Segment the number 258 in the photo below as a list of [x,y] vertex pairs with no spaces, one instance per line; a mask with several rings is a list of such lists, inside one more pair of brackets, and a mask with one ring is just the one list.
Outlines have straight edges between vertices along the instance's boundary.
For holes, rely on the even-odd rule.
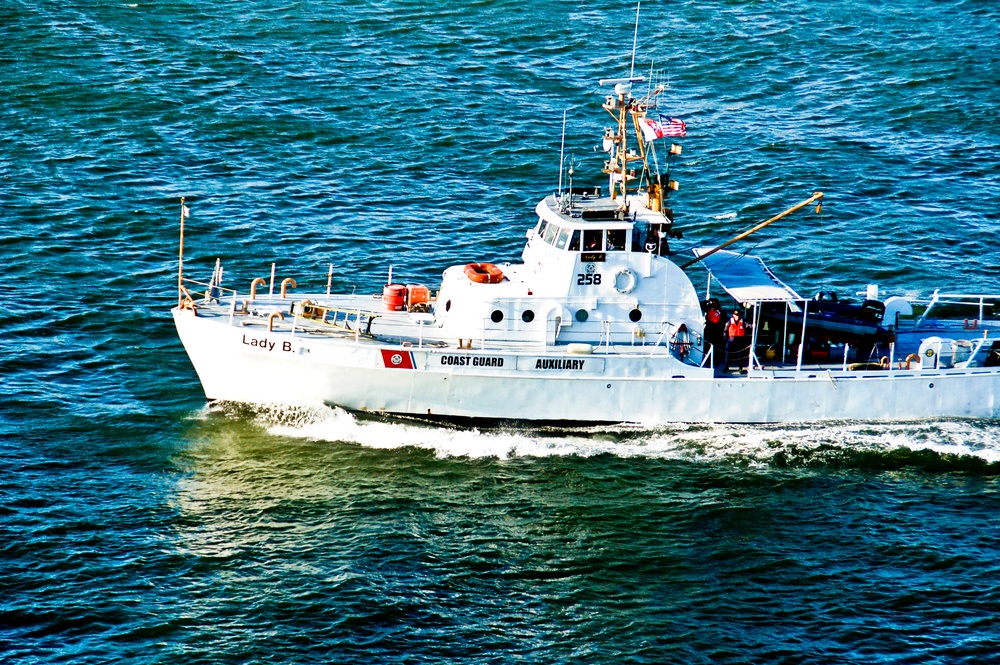
[[602,277],[600,273],[590,274],[584,274],[582,273],[578,275],[577,285],[600,285],[602,282]]

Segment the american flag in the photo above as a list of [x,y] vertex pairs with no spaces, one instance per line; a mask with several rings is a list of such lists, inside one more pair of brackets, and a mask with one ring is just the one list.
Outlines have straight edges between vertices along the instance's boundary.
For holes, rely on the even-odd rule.
[[642,118],[640,124],[644,138],[648,141],[666,137],[686,137],[686,125],[682,119],[660,115],[658,122],[647,118]]

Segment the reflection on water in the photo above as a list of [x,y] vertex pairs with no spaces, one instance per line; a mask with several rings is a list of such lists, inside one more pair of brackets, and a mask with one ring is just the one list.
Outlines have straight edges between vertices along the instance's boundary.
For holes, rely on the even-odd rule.
[[245,539],[274,537],[251,528],[242,536],[240,526],[253,526],[292,502],[301,508],[321,505],[332,513],[342,513],[361,494],[405,497],[423,493],[438,494],[456,480],[485,482],[507,473],[529,473],[534,460],[545,458],[585,459],[606,456],[610,460],[641,459],[692,463],[709,473],[743,468],[765,472],[781,469],[898,469],[914,467],[930,470],[972,471],[992,475],[1000,471],[1000,422],[952,420],[903,423],[840,423],[800,426],[686,425],[646,428],[633,424],[568,429],[542,428],[469,429],[398,420],[364,417],[321,405],[312,410],[260,409],[233,407],[207,409],[192,421],[188,445],[178,462],[186,473],[179,483],[177,500],[184,513],[199,516],[200,529],[184,538],[202,549],[225,551]]

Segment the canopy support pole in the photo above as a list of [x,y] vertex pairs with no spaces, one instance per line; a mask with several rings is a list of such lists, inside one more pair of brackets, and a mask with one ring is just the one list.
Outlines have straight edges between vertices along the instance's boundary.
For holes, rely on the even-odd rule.
[[756,351],[758,331],[758,326],[760,318],[760,301],[756,301],[753,305],[754,313],[751,330],[751,341],[748,356],[748,377],[752,374],[755,364],[760,365],[759,360],[756,355]]
[[786,300],[785,305],[784,325],[781,344],[782,350],[782,365],[786,362],[788,334],[788,320],[789,304]]
[[806,326],[808,314],[808,300],[804,300],[803,320],[801,336],[798,349],[796,372],[800,372],[802,364],[804,350],[805,340]]

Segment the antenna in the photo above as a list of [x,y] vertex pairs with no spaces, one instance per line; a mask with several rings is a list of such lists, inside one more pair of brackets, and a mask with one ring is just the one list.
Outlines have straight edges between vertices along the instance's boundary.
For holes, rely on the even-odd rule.
[[641,4],[641,0],[637,1],[636,21],[634,33],[633,46],[631,57],[631,65],[629,78],[631,79],[634,74],[634,69],[637,40],[637,35],[639,24],[639,12]]
[[560,153],[560,159],[558,193],[561,200],[562,195],[562,188],[563,166],[564,154],[565,132],[567,110],[564,108],[562,128],[562,133]]

